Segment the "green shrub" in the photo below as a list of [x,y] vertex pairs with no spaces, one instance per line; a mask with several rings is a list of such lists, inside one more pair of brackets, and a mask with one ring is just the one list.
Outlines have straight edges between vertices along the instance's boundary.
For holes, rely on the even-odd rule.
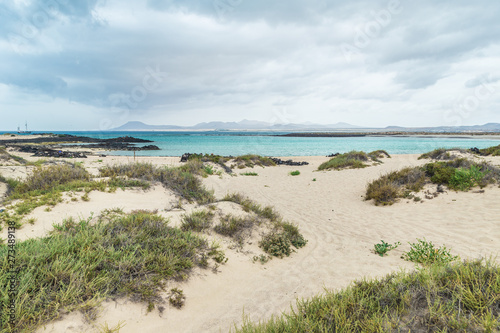
[[431,241],[430,243],[424,239],[424,240],[417,239],[417,243],[409,243],[411,246],[411,250],[403,254],[402,258],[405,260],[423,264],[427,265],[436,263],[441,264],[449,262],[457,259],[457,256],[452,256],[449,250],[445,247],[435,248]]
[[282,258],[290,255],[292,251],[291,247],[292,243],[284,233],[271,232],[263,237],[261,241],[259,242],[259,246],[267,253],[272,256]]
[[307,244],[307,240],[304,237],[299,231],[298,227],[295,225],[291,223],[287,222],[281,222],[277,225],[283,230],[283,232],[286,238],[290,240],[291,244],[296,248],[300,248],[305,246]]
[[433,183],[438,184],[443,184],[447,185],[454,174],[456,169],[450,165],[444,162],[435,162],[433,163],[429,163],[424,165],[424,169],[427,175]]
[[291,172],[290,173],[291,176],[295,176],[300,175],[300,171],[296,170]]
[[485,172],[481,172],[477,166],[472,165],[469,169],[459,168],[461,169],[455,169],[455,173],[449,180],[449,186],[454,189],[458,189],[462,191],[466,191],[475,186],[476,185],[481,185],[483,179],[485,175]]
[[382,257],[389,251],[396,248],[400,245],[400,242],[395,242],[397,243],[391,244],[387,243],[382,240],[381,239],[381,243],[375,244],[374,247],[374,252]]

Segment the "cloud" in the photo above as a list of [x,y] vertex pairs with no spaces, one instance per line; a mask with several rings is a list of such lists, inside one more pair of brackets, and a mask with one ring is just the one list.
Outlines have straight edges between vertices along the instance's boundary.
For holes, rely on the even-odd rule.
[[[497,82],[500,76],[498,51],[500,24],[494,14],[500,11],[500,3],[493,1],[468,2],[462,0],[434,2],[427,0],[416,3],[400,0],[355,1],[297,0],[284,1],[240,0],[181,0],[115,1],[26,0],[0,3],[0,84],[8,88],[9,94],[0,95],[0,102],[22,109],[23,102],[15,91],[45,102],[49,98],[67,102],[94,110],[89,115],[100,121],[96,115],[126,114],[129,119],[136,117],[162,118],[182,112],[190,119],[206,110],[236,120],[250,117],[248,111],[265,118],[280,103],[311,121],[348,116],[353,123],[405,121],[405,110],[412,110],[412,118],[418,119],[414,111],[444,113],[440,107],[478,85],[486,74]],[[481,104],[485,114],[498,102],[494,94],[487,103]],[[150,68],[161,73],[161,80],[153,80]],[[354,53],[347,57],[341,45],[349,45]],[[383,109],[387,119],[375,116]]]

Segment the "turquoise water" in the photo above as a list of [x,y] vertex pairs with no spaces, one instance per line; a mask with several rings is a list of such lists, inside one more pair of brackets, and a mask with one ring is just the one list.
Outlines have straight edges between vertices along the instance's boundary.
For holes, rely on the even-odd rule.
[[[353,150],[370,151],[382,149],[391,154],[402,154],[423,153],[440,147],[451,148],[455,147],[464,148],[476,147],[481,148],[499,145],[500,140],[482,139],[481,137],[471,138],[411,137],[359,137],[337,138],[299,138],[270,136],[283,133],[217,132],[63,132],[69,134],[86,136],[96,138],[109,138],[121,136],[130,136],[155,141],[151,144],[161,147],[161,151],[139,151],[135,154],[142,156],[180,156],[184,153],[202,153],[237,156],[250,153],[268,156],[320,156],[338,152],[341,153]],[[109,154],[132,155],[134,152],[112,152]]]

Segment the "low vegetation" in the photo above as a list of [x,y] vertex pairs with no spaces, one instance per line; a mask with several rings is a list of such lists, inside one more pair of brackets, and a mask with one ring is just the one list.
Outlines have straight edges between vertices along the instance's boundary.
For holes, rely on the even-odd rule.
[[[125,296],[148,304],[148,310],[164,302],[159,292],[165,287],[165,281],[170,279],[183,280],[187,278],[190,271],[195,266],[206,267],[207,260],[221,251],[210,246],[207,241],[189,232],[168,226],[168,221],[162,217],[151,212],[141,211],[126,215],[117,210],[111,210],[102,215],[93,226],[88,219],[76,222],[70,218],[60,225],[47,237],[18,242],[16,246],[16,278],[19,283],[16,294],[10,295],[15,306],[14,310],[16,321],[9,323],[7,306],[2,308],[2,321],[9,332],[30,331],[40,324],[59,317],[61,311],[71,311],[80,310],[90,319],[94,319],[100,302],[107,298]],[[0,244],[0,284],[6,286],[11,276],[7,258],[8,246]],[[10,304],[7,293],[0,296],[3,304]],[[181,301],[182,295],[174,298],[177,305]]]
[[261,225],[266,219],[268,222],[267,228],[270,230],[264,234],[259,242],[259,246],[269,255],[279,257],[288,256],[294,251],[293,248],[299,249],[307,244],[307,241],[300,232],[297,226],[289,222],[283,221],[282,217],[270,206],[264,207],[239,194],[229,194],[224,197],[223,201],[230,201],[241,205],[244,211],[254,213],[255,218],[237,218],[230,216],[221,221],[221,225],[214,228],[219,229],[218,233],[231,235],[229,234],[234,232],[239,242],[241,242],[246,231],[251,231],[252,226]]
[[355,282],[349,287],[339,292],[328,291],[323,295],[300,301],[292,312],[257,324],[246,321],[237,332],[450,332],[497,332],[500,328],[500,267],[489,261],[474,260],[470,261],[428,266],[412,273],[402,272],[392,273],[384,278],[376,280],[364,280]]
[[300,175],[300,171],[296,170],[291,172],[290,173],[291,176],[295,176]]
[[125,176],[129,178],[150,181],[158,181],[181,197],[191,202],[194,201],[201,204],[209,203],[215,201],[213,193],[209,191],[203,186],[201,180],[195,175],[203,175],[204,169],[203,163],[197,159],[193,159],[179,167],[172,168],[155,166],[150,163],[140,163],[126,164],[111,166],[107,166],[100,169],[101,177],[121,177]]
[[399,198],[401,198],[411,192],[419,192],[423,187],[426,180],[424,171],[418,167],[414,167],[412,168],[405,168],[399,171],[391,172],[368,184],[366,193],[365,200],[369,200],[374,199],[376,205],[391,205]]
[[267,166],[275,166],[276,164],[271,158],[258,155],[250,154],[239,156],[235,158],[230,162],[232,163],[231,168],[235,168],[236,167],[240,169],[245,168],[253,168],[254,166],[258,166],[262,167]]
[[500,156],[500,145],[496,145],[498,146],[494,146],[482,149],[479,149],[481,155],[484,156]]
[[412,198],[411,192],[419,192],[425,184],[430,183],[440,185],[444,185],[453,190],[457,190],[466,191],[473,187],[477,186],[484,187],[489,184],[500,182],[500,169],[485,162],[476,162],[463,158],[457,158],[447,161],[437,161],[428,163],[421,167],[407,168],[381,176],[380,178],[368,184],[365,199],[368,200],[374,199],[376,205],[391,205],[400,198]]
[[391,157],[386,151],[378,150],[368,153],[360,151],[353,151],[335,156],[328,161],[321,164],[318,168],[318,170],[326,170],[333,169],[337,170],[349,168],[363,168],[369,166],[367,163],[374,162],[381,162],[378,158],[385,157]]
[[190,230],[198,232],[201,232],[211,227],[213,223],[214,213],[210,211],[202,210],[198,211],[195,211],[188,215],[183,215],[181,225],[181,230],[186,231]]
[[[209,162],[220,165],[227,172],[232,172],[231,168],[232,169],[237,168],[241,169],[246,168],[252,168],[256,166],[275,166],[276,164],[271,158],[253,154],[249,154],[236,157],[230,156],[225,156],[210,154],[190,154],[187,161],[192,161]],[[227,165],[230,164],[230,167]]]
[[[82,167],[76,164],[57,164],[43,167],[41,166],[35,167],[32,173],[23,181],[8,179],[0,176],[0,180],[8,184],[9,191],[5,204],[11,203],[15,200],[20,200],[8,206],[5,211],[0,212],[0,222],[8,223],[7,221],[14,222],[16,227],[21,227],[23,217],[31,212],[36,208],[45,205],[52,207],[63,201],[62,193],[83,193],[81,199],[85,201],[89,200],[88,193],[94,190],[114,192],[117,188],[136,187],[141,187],[146,190],[150,186],[148,182],[137,180],[114,178],[98,181],[92,180],[90,174]],[[76,201],[76,196],[72,198]]]
[[244,173],[240,173],[240,175],[247,176],[258,176],[258,173],[252,172],[246,172]]
[[245,238],[249,237],[255,225],[259,225],[263,222],[254,216],[241,217],[237,217],[230,214],[225,215],[221,216],[219,224],[214,227],[214,231],[224,236],[227,236],[235,240],[238,244],[242,245]]
[[417,239],[417,243],[409,243],[411,247],[410,251],[403,254],[402,258],[409,261],[426,265],[435,264],[441,264],[450,262],[454,260],[458,259],[458,256],[452,256],[449,249],[444,246],[437,248],[430,242],[423,240]]
[[400,242],[397,242],[393,244],[386,243],[385,241],[381,240],[381,243],[378,243],[374,245],[374,252],[382,257],[386,255],[388,251],[389,251],[396,248],[400,245]]
[[455,154],[452,154],[452,152],[458,152],[463,154],[468,153],[470,153],[470,151],[464,149],[458,148],[453,148],[449,149],[445,148],[439,148],[434,150],[427,153],[425,153],[419,156],[419,159],[424,159],[445,160],[452,160],[459,157]]

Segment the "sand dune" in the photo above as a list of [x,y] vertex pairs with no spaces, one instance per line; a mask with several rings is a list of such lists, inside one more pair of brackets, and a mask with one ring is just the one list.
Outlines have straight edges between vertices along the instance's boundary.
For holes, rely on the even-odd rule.
[[[167,306],[161,315],[157,310],[146,314],[146,304],[138,304],[126,299],[104,302],[96,323],[85,323],[80,313],[71,313],[40,328],[37,332],[90,332],[106,322],[110,327],[122,321],[126,324],[119,332],[225,332],[242,322],[243,315],[254,321],[263,320],[288,310],[297,298],[308,298],[326,289],[336,289],[344,287],[354,280],[366,277],[378,277],[400,269],[412,270],[415,266],[399,258],[409,247],[408,243],[422,237],[438,245],[445,245],[462,258],[494,257],[500,253],[500,189],[497,185],[489,187],[482,193],[448,191],[431,200],[416,202],[404,200],[390,207],[378,207],[362,199],[367,183],[390,171],[394,171],[406,166],[421,165],[427,161],[417,159],[418,155],[395,155],[382,164],[363,169],[336,171],[315,171],[320,163],[326,161],[327,157],[296,157],[295,160],[307,160],[311,165],[298,167],[281,166],[251,169],[259,176],[212,176],[202,179],[206,186],[214,191],[218,199],[231,192],[243,193],[260,204],[274,206],[284,218],[297,224],[308,241],[308,245],[285,259],[273,259],[264,265],[253,263],[252,258],[259,251],[255,243],[245,245],[243,252],[230,249],[230,242],[223,241],[229,261],[215,273],[210,270],[196,270],[186,283],[170,283],[182,288],[187,298],[185,306],[180,310]],[[176,223],[184,211],[169,211],[176,202],[174,194],[157,186],[148,191],[130,190],[109,193],[91,192],[89,202],[71,202],[60,204],[48,213],[41,206],[28,216],[37,218],[35,225],[28,225],[19,231],[19,239],[44,236],[51,228],[52,223],[58,223],[69,216],[88,218],[91,212],[97,214],[105,208],[121,207],[128,211],[135,209],[156,209]],[[373,245],[382,239],[391,243],[399,241],[403,244],[382,258],[372,253]],[[124,157],[107,157],[100,163],[94,157],[83,161],[86,166],[95,169],[97,165],[126,162],[132,159]],[[159,164],[178,165],[178,158],[139,158]],[[300,170],[300,176],[289,176],[291,170]],[[496,165],[500,164],[500,158],[490,158]],[[187,205],[186,210],[194,208]]]

